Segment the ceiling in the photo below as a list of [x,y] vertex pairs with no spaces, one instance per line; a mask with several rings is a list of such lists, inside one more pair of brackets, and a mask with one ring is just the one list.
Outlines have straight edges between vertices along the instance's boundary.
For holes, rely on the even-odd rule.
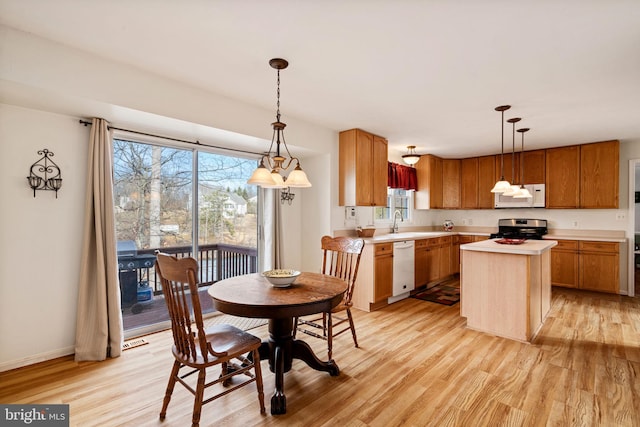
[[[404,154],[407,145],[416,145],[418,153],[431,153],[444,157],[463,157],[500,152],[500,114],[493,109],[502,104],[513,105],[504,118],[523,117],[518,126],[531,128],[525,139],[526,150],[607,140],[640,141],[640,0],[503,0],[432,1],[404,0],[278,1],[150,0],[95,2],[83,0],[0,0],[0,24],[30,33],[179,81],[185,84],[275,111],[276,72],[267,65],[271,57],[287,58],[291,65],[281,73],[281,109],[283,121],[293,127],[297,118],[338,131],[358,127],[387,138],[392,152]],[[506,150],[511,150],[513,125],[505,124]]]

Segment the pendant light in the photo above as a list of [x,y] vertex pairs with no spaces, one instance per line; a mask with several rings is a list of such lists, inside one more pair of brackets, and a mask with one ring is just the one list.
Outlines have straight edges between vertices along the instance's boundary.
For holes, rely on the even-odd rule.
[[[273,68],[277,70],[277,102],[276,121],[272,123],[273,131],[272,139],[268,153],[263,156],[258,167],[253,173],[247,183],[261,186],[265,188],[283,188],[292,187],[297,188],[312,187],[305,173],[301,168],[299,159],[291,155],[286,144],[284,136],[284,129],[287,125],[280,121],[280,70],[288,68],[288,61],[280,58],[274,58],[269,61],[269,65]],[[287,169],[295,163],[295,168],[289,173],[288,177],[283,176]],[[281,153],[281,143],[289,157],[284,157]],[[275,151],[271,152],[275,144],[276,146]]]
[[516,131],[521,133],[521,154],[520,158],[521,160],[520,164],[521,176],[520,180],[521,182],[519,193],[513,196],[515,198],[531,198],[532,196],[528,190],[524,186],[524,133],[530,130],[530,128],[521,128]]
[[499,181],[495,184],[491,191],[493,193],[502,193],[507,190],[510,186],[509,182],[505,180],[504,175],[504,112],[512,107],[508,105],[503,105],[495,108],[495,110],[501,112],[501,128],[502,132],[501,137],[501,177]]
[[421,155],[415,153],[415,150],[416,146],[411,145],[413,146],[407,146],[408,152],[408,153],[402,156],[403,160],[406,164],[413,165],[417,163],[420,159]]
[[502,194],[505,196],[514,196],[518,194],[520,189],[519,185],[515,184],[516,181],[515,172],[515,123],[520,122],[521,118],[516,117],[507,120],[507,122],[511,123],[513,127],[512,142],[512,182],[509,188],[505,190]]

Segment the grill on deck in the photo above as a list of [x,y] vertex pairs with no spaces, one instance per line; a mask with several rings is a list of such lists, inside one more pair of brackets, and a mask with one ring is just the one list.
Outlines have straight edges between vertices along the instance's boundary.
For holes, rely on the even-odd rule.
[[[146,280],[143,284],[143,277],[148,277],[148,269],[153,267],[155,262],[156,256],[152,254],[138,254],[135,242],[131,240],[117,241],[117,247],[118,265],[121,293],[121,304],[123,308],[132,307],[132,311],[137,312],[141,311],[141,307],[137,306],[139,310],[135,309],[138,302],[138,289],[142,284],[147,285]],[[149,300],[145,294],[144,301]]]

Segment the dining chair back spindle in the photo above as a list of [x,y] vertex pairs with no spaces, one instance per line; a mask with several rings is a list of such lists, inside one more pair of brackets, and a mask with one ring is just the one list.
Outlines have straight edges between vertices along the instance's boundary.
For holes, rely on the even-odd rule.
[[294,333],[299,332],[322,339],[327,340],[328,352],[328,359],[332,359],[333,338],[350,329],[355,347],[358,347],[356,332],[351,311],[353,292],[359,267],[361,255],[365,244],[363,239],[356,239],[343,236],[336,237],[324,236],[321,239],[321,247],[323,252],[322,263],[322,273],[342,279],[347,283],[347,289],[341,303],[329,312],[324,313],[320,316],[316,316],[312,318],[296,318],[294,322]]
[[[192,418],[192,426],[198,426],[203,405],[255,381],[261,413],[265,413],[263,385],[258,348],[262,345],[260,339],[229,324],[219,324],[205,329],[199,299],[197,281],[198,263],[193,257],[179,258],[158,252],[155,267],[160,279],[164,297],[170,317],[174,343],[172,350],[174,362],[160,413],[160,419],[165,420],[167,410],[176,382],[180,383],[195,396]],[[206,379],[207,368],[221,364],[221,374],[207,384]],[[221,389],[208,398],[204,398],[205,390],[218,383]],[[194,373],[198,373],[195,387],[185,379]],[[238,375],[248,376],[239,383],[234,384],[233,378]],[[244,355],[251,353],[251,360]]]

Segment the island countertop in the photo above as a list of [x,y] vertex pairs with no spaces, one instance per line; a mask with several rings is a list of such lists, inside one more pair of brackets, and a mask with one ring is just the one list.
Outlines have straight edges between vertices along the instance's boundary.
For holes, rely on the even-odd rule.
[[500,239],[490,239],[461,245],[460,250],[487,252],[526,255],[539,255],[551,249],[552,247],[557,245],[557,241],[549,240],[527,240],[521,244],[502,244],[495,242]]

